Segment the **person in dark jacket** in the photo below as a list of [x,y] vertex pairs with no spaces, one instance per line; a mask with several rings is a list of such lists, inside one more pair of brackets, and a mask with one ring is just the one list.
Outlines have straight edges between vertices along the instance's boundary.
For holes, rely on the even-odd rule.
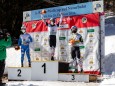
[[10,46],[11,46],[12,43],[10,34],[8,33],[3,33],[2,29],[1,31],[0,29],[0,83],[2,83],[2,77],[4,72],[5,66],[6,52],[6,48]]

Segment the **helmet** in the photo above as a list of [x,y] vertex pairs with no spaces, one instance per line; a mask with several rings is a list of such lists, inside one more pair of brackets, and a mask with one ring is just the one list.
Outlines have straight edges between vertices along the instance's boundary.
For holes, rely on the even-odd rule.
[[55,24],[55,18],[50,18],[50,21],[53,21]]
[[76,33],[77,31],[77,27],[76,26],[72,26],[71,29],[72,33]]

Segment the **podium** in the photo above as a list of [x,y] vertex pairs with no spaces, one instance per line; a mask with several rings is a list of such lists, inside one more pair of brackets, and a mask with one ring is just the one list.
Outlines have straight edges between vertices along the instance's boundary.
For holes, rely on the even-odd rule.
[[[49,61],[45,62],[47,61],[43,61],[37,62],[39,61],[35,61],[33,62],[32,63],[32,80],[46,80],[50,81],[48,80],[53,81],[57,81],[58,79],[58,73],[61,73],[68,72],[69,64],[69,63],[54,61]],[[66,66],[65,67],[65,68],[62,67]]]
[[31,80],[31,68],[29,67],[8,67],[8,79],[11,80]]
[[76,82],[74,81],[83,82],[89,82],[89,75],[87,74],[80,73],[82,74],[78,73],[60,73],[58,78],[60,78],[57,80],[64,81],[72,81]]
[[74,81],[85,82],[89,82],[89,74],[77,73],[68,73],[69,69],[67,68],[69,68],[69,64],[68,62],[52,61],[32,61],[31,67],[8,67],[8,80],[27,80],[38,81],[38,80],[42,81],[40,80],[45,81],[59,81],[57,80],[62,81]]

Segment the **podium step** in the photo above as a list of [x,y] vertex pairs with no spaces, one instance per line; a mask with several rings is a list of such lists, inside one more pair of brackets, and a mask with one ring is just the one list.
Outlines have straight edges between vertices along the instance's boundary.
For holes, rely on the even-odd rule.
[[48,81],[69,81],[84,82],[94,81],[96,80],[96,76],[88,74],[82,73],[68,73],[69,63],[65,62],[55,61],[33,61],[31,67],[8,67],[8,79],[11,80],[29,80],[33,81],[37,80]]
[[8,67],[8,80],[31,80],[31,67]]
[[59,77],[58,77],[60,81],[68,81],[81,82],[89,82],[89,74],[77,73],[59,73]]

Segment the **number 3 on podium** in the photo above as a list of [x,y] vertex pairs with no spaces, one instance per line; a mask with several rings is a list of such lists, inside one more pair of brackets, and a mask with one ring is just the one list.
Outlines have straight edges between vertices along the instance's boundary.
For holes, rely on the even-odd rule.
[[72,75],[72,80],[75,80],[75,75]]

